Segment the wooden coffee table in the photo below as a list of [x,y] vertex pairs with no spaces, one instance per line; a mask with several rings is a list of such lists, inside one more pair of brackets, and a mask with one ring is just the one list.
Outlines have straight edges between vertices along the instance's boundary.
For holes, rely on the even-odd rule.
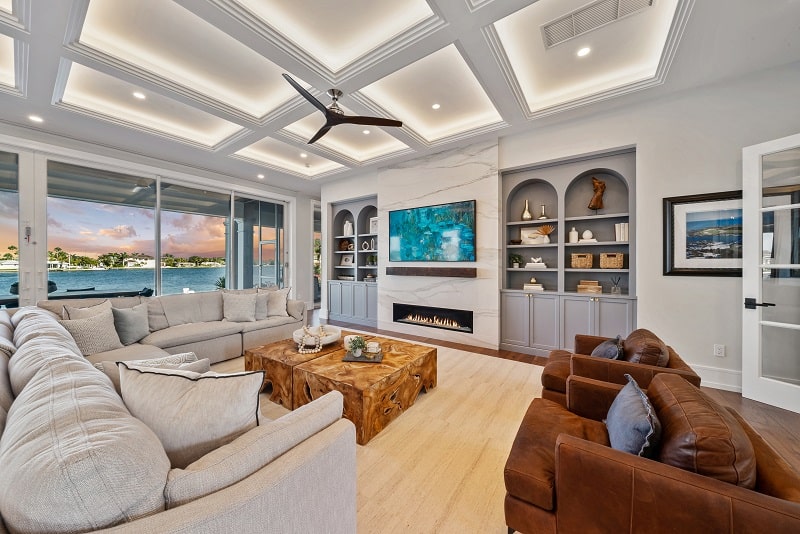
[[[247,349],[244,354],[245,371],[257,371],[261,370],[265,372],[262,388],[269,384],[273,385],[270,400],[289,409],[293,409],[293,376],[292,371],[295,366],[320,357],[338,350],[343,350],[343,343],[342,338],[346,335],[354,334],[354,332],[343,331],[340,340],[323,347],[320,352],[304,354],[298,352],[296,343],[291,339],[282,340],[251,349]],[[369,336],[364,336],[366,340]]]
[[297,408],[333,390],[340,391],[344,397],[344,416],[355,424],[358,444],[364,445],[413,404],[422,390],[428,391],[437,385],[437,348],[424,346],[397,340],[372,336],[371,341],[380,341],[384,359],[379,363],[343,362],[345,351],[341,349],[303,363],[293,366],[293,407]]

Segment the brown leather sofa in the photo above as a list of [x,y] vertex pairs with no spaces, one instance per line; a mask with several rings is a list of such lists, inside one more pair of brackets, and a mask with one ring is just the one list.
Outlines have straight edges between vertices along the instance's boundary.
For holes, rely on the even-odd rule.
[[747,532],[800,533],[800,473],[783,459],[733,410],[726,409],[684,379],[674,374],[662,373],[654,377],[646,393],[660,421],[662,430],[660,445],[653,460],[611,448],[603,417],[622,386],[576,376],[568,377],[568,409],[547,399],[534,398],[522,422],[505,465],[505,516],[509,531],[530,534],[544,532],[616,533],[620,532],[743,533]]
[[626,384],[625,374],[631,375],[637,382],[641,388],[646,389],[654,376],[659,373],[671,373],[679,375],[696,386],[700,386],[701,378],[681,358],[674,350],[649,330],[639,329],[630,333],[626,339],[622,341],[623,359],[616,360],[589,356],[596,347],[611,338],[577,334],[575,338],[574,353],[562,350],[555,350],[550,353],[548,362],[543,369],[541,380],[543,388],[542,397],[566,406],[566,385],[567,377],[572,374],[618,384]]

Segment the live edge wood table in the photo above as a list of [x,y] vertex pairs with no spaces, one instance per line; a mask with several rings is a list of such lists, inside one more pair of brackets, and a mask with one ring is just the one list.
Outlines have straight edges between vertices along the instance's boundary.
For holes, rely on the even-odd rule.
[[428,391],[437,385],[437,349],[386,338],[370,336],[370,341],[379,341],[384,356],[381,363],[342,362],[345,352],[340,343],[338,350],[293,366],[293,407],[297,408],[333,390],[340,391],[344,397],[344,416],[355,424],[357,444],[364,445],[413,404],[422,390]]

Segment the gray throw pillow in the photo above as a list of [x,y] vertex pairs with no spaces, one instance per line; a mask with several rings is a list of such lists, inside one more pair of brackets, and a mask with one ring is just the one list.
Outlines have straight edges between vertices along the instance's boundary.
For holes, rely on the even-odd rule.
[[641,390],[636,382],[629,374],[624,374],[629,383],[624,386],[611,405],[605,421],[608,430],[610,443],[612,448],[649,458],[653,457],[661,435],[661,425],[651,404],[645,393]]
[[115,327],[119,336],[121,343],[126,346],[137,342],[149,334],[148,311],[148,303],[142,303],[130,308],[112,308]]
[[256,294],[251,294],[241,293],[237,294],[233,293],[223,293],[223,307],[225,320],[235,322],[251,322],[256,320],[255,316],[256,306]]
[[610,339],[601,343],[592,351],[591,356],[612,359],[618,359],[623,354],[621,336],[619,335],[614,339]]
[[66,328],[73,338],[82,355],[86,356],[115,349],[122,348],[121,342],[114,326],[114,320],[112,310],[108,309],[95,316],[73,320],[59,320],[60,324]]

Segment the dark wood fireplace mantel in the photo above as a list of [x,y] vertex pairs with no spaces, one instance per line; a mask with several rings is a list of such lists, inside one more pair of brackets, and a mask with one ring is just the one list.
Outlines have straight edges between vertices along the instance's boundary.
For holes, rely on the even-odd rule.
[[477,278],[477,268],[438,267],[386,267],[386,275],[413,276],[446,277]]

